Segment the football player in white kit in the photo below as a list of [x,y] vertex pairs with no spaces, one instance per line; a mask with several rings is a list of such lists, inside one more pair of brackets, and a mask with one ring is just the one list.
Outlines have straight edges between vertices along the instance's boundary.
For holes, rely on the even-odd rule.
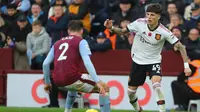
[[124,34],[130,32],[134,32],[136,33],[132,47],[131,51],[131,55],[133,62],[132,67],[130,73],[128,84],[128,91],[129,101],[134,108],[137,112],[142,112],[142,108],[139,105],[137,99],[136,93],[138,86],[143,85],[145,81],[147,73],[149,75],[152,82],[153,89],[156,96],[157,103],[159,107],[159,112],[166,112],[164,96],[161,90],[161,52],[165,41],[167,41],[172,44],[174,45],[174,49],[175,51],[179,50],[184,62],[184,71],[186,76],[189,76],[191,73],[191,69],[189,68],[188,61],[188,57],[185,48],[185,46],[181,44],[177,37],[174,36],[171,31],[170,31],[164,26],[159,22],[159,20],[161,16],[162,9],[160,5],[158,4],[152,4],[147,7],[146,12],[146,18],[140,18],[127,25],[127,27],[122,29],[120,28],[115,28],[113,25],[113,21],[108,19],[105,21],[104,26],[114,32],[120,34]]

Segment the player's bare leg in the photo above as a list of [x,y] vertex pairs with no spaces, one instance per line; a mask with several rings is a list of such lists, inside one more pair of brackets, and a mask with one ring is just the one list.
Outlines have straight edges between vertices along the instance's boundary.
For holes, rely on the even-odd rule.
[[[109,92],[109,88],[104,82],[103,84],[105,92],[105,94],[104,95],[100,94],[99,95],[99,100],[100,108],[101,112],[110,112],[110,99]],[[96,85],[92,91],[92,93],[100,93],[100,90]]]
[[72,112],[72,108],[78,93],[77,91],[68,91],[67,97],[66,100],[65,108],[65,112]]
[[135,86],[130,86],[128,87],[128,91],[129,101],[130,103],[137,112],[142,112],[142,108],[140,107],[138,102],[138,98],[136,94],[137,88],[139,87]]
[[165,103],[164,96],[161,90],[161,83],[160,85],[161,80],[161,76],[152,76],[151,80],[153,85],[153,89],[156,96],[157,103],[159,107],[159,112],[166,112]]

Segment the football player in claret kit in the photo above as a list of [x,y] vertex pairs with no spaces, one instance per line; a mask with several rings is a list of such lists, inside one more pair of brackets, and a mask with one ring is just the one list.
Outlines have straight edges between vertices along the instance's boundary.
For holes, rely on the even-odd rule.
[[105,27],[116,33],[120,34],[124,34],[130,32],[134,32],[136,33],[134,39],[131,51],[131,57],[133,61],[132,67],[130,73],[128,84],[128,91],[129,101],[130,103],[134,108],[137,112],[142,112],[142,110],[138,103],[138,97],[136,96],[136,92],[138,87],[144,84],[146,78],[146,74],[148,73],[152,82],[153,89],[156,96],[157,103],[159,107],[159,112],[166,112],[164,95],[163,94],[161,90],[161,53],[165,40],[174,45],[174,49],[175,51],[179,50],[184,62],[184,71],[186,76],[189,76],[191,74],[191,70],[188,63],[188,57],[185,48],[178,39],[178,38],[173,35],[171,31],[170,31],[164,26],[160,23],[159,24],[159,20],[161,16],[162,9],[160,5],[161,4],[149,4],[146,10],[146,17],[144,18],[140,18],[127,25],[127,27],[122,29],[120,28],[115,28],[113,25],[112,20],[107,19],[104,24]]
[[[82,39],[83,29],[83,25],[81,21],[77,20],[73,20],[69,22],[68,27],[68,32],[69,36],[65,37],[64,37],[55,43],[52,47],[45,60],[44,59],[43,67],[43,71],[45,79],[45,86],[44,88],[48,93],[51,87],[50,78],[50,69],[49,67],[51,62],[54,62],[54,68],[52,76],[53,80],[54,83],[61,89],[67,90],[68,92],[66,103],[65,112],[70,112],[72,111],[72,107],[77,95],[77,92],[94,93],[99,93],[99,101],[101,112],[110,112],[110,107],[109,88],[106,84],[99,79],[97,75],[94,67],[90,59],[91,52],[87,42],[86,40]],[[84,75],[80,73],[80,69],[79,66],[81,62],[82,60],[87,70],[90,75]]]

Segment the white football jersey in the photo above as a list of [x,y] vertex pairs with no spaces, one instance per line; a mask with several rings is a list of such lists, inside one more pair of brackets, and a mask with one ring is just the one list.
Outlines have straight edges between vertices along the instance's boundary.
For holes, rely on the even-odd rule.
[[135,62],[138,64],[144,65],[148,64],[161,63],[161,52],[166,39],[170,44],[172,44],[176,43],[178,40],[178,38],[172,34],[173,33],[166,28],[166,27],[161,24],[153,31],[151,31],[148,27],[146,18],[141,18],[127,25],[127,29],[131,32],[136,32],[131,50],[131,56],[134,62]]

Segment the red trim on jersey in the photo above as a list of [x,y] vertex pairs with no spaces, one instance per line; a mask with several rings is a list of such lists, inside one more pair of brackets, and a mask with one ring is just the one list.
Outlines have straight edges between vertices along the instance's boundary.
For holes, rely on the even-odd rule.
[[169,33],[170,33],[169,29],[168,29],[164,26],[161,24],[158,26],[163,29]]

